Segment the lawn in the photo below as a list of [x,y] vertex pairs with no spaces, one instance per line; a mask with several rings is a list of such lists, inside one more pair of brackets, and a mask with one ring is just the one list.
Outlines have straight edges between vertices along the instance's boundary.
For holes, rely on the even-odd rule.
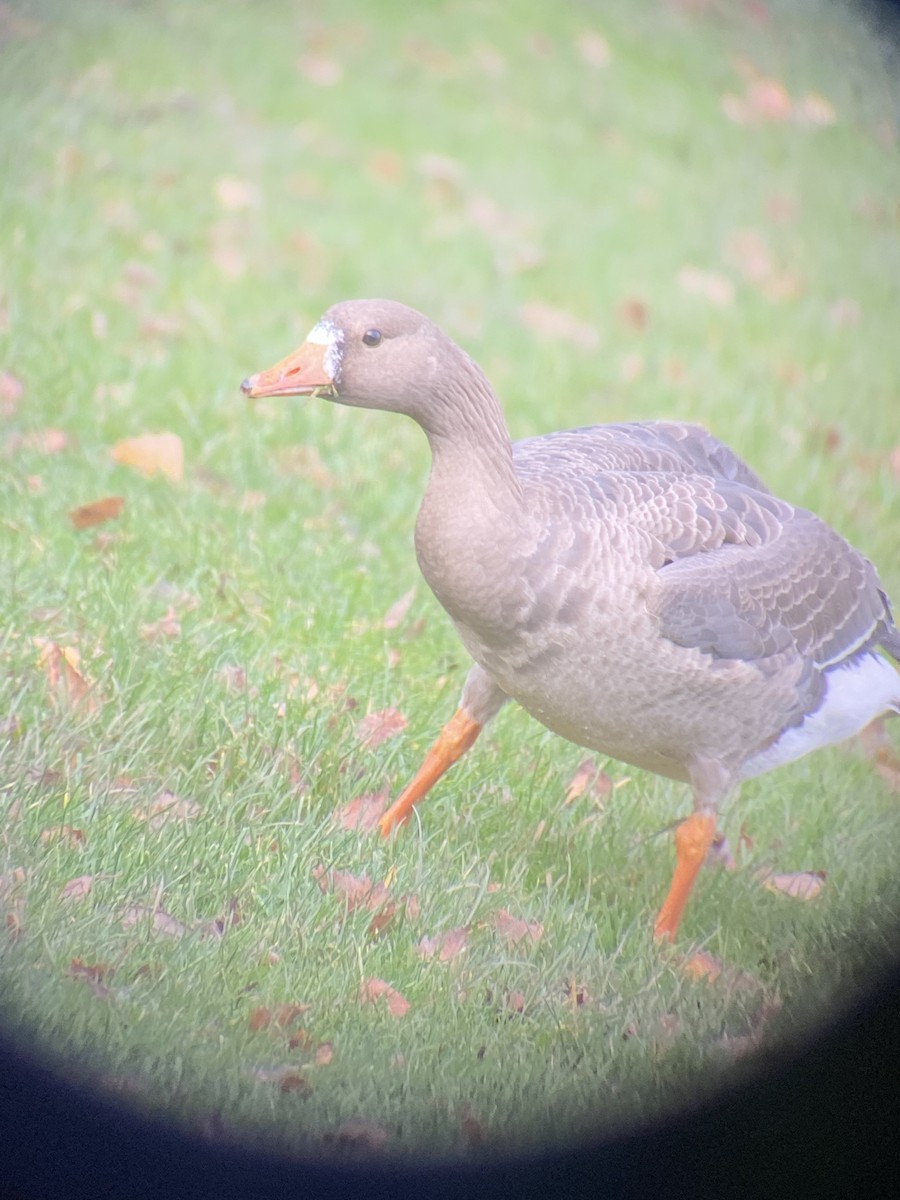
[[[900,838],[897,772],[838,747],[749,783],[721,816],[736,864],[704,872],[674,949],[656,947],[649,932],[672,867],[671,825],[690,808],[686,788],[582,752],[509,706],[393,841],[353,823],[402,787],[458,698],[467,657],[416,568],[411,531],[428,464],[424,437],[400,418],[301,400],[247,404],[239,382],[289,352],[326,307],[345,296],[388,295],[427,311],[481,362],[501,396],[514,437],[607,420],[677,417],[701,422],[733,446],[786,498],[819,512],[877,563],[887,589],[900,602],[900,181],[897,53],[868,8],[828,3],[447,2],[413,6],[360,0],[306,3],[48,1],[0,6],[0,914],[0,991],[5,1024],[133,1104],[177,1115],[209,1136],[250,1138],[297,1154],[360,1145],[385,1154],[470,1154],[642,1119],[702,1094],[757,1053],[777,1056],[891,954],[900,908],[894,869]],[[684,962],[698,948],[711,955],[712,976],[693,978]]]

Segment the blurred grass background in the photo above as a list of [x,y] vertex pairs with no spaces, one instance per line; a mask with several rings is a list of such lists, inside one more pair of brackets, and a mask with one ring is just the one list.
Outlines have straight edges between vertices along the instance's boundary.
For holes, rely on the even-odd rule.
[[[701,421],[748,459],[781,495],[819,512],[876,561],[889,592],[900,597],[900,345],[895,333],[900,271],[897,42],[878,8],[822,2],[434,3],[139,2],[46,2],[0,7],[0,655],[2,987],[6,1021],[138,1103],[181,1114],[211,1136],[249,1135],[301,1150],[360,1139],[399,1152],[461,1152],[648,1116],[709,1086],[753,1044],[772,1052],[889,953],[896,926],[897,797],[870,765],[837,748],[750,784],[722,817],[741,869],[705,873],[684,924],[684,944],[703,943],[727,965],[718,981],[692,980],[648,936],[672,863],[667,827],[687,809],[685,789],[600,759],[616,789],[562,803],[583,754],[508,709],[393,844],[339,826],[331,813],[363,793],[402,786],[457,698],[466,657],[416,570],[410,533],[428,462],[423,437],[399,419],[306,401],[247,406],[239,381],[292,349],[326,306],[345,296],[386,294],[425,310],[481,361],[502,397],[514,437],[598,421],[670,416]],[[165,429],[184,443],[184,480],[146,479],[109,456],[119,439]],[[399,909],[381,933],[312,875],[319,865],[384,883]],[[35,638],[77,651],[99,709],[53,704]],[[761,887],[762,871],[824,870],[822,893],[806,905]],[[127,501],[117,522],[77,532],[67,511],[112,492]],[[406,732],[367,750],[359,719],[392,707],[409,720]],[[418,940],[467,925],[466,949],[447,962],[420,957]],[[358,999],[369,979],[384,980],[411,1005],[404,1017]],[[535,923],[541,938],[505,936],[498,909]],[[302,1004],[288,1032],[259,1013]],[[394,628],[383,616],[413,587],[412,607]],[[85,876],[91,890],[66,900],[65,884]]]

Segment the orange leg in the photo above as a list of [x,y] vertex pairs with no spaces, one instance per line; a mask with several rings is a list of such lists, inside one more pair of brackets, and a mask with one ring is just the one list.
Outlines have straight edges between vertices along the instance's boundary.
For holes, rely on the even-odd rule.
[[443,774],[471,747],[483,727],[460,707],[445,726],[413,779],[396,800],[381,817],[379,825],[383,837],[387,837],[394,828],[408,819],[414,806],[420,801]]
[[711,846],[716,832],[716,817],[702,813],[696,812],[679,824],[675,836],[677,861],[670,888],[654,926],[655,937],[673,941],[698,873]]

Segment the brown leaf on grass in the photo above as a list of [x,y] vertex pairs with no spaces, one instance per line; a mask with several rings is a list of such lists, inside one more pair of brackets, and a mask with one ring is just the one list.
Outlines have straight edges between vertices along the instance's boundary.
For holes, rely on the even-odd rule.
[[581,349],[594,350],[599,346],[600,340],[598,331],[593,325],[581,320],[569,312],[540,302],[530,302],[521,307],[520,316],[526,327],[539,336],[551,340],[566,342]]
[[162,935],[175,938],[182,938],[187,931],[187,927],[182,923],[159,907],[154,908],[144,905],[131,905],[125,912],[121,920],[122,927],[127,930],[134,927],[144,921],[149,920],[153,931]]
[[465,1101],[460,1104],[457,1113],[458,1118],[463,1137],[467,1145],[471,1147],[481,1146],[484,1142],[485,1138],[483,1126],[469,1103]]
[[591,995],[588,989],[585,985],[580,983],[574,978],[565,981],[564,988],[566,1003],[568,1007],[574,1011],[591,1003]]
[[677,277],[678,286],[685,294],[698,296],[721,308],[732,304],[734,297],[734,285],[728,277],[718,272],[702,269],[687,263],[679,271]]
[[694,979],[706,979],[714,983],[721,976],[724,966],[723,961],[706,951],[698,951],[685,960],[682,969],[687,976]]
[[332,812],[332,820],[342,828],[348,830],[370,831],[377,825],[390,800],[390,792],[386,787],[378,791],[366,793],[354,798],[346,804],[338,807]]
[[782,894],[798,900],[808,901],[814,899],[821,891],[824,886],[826,875],[824,871],[808,871],[804,872],[781,873],[768,875],[764,880],[764,885],[768,890]]
[[74,847],[82,847],[86,841],[85,835],[82,830],[66,824],[45,828],[41,833],[39,838],[41,845],[50,845],[63,841]]
[[164,615],[157,620],[140,626],[139,635],[143,640],[155,642],[167,639],[178,639],[181,635],[181,624],[175,609],[170,605]]
[[309,1081],[297,1068],[293,1063],[270,1067],[258,1067],[253,1070],[252,1075],[258,1082],[276,1085],[279,1091],[286,1094],[297,1093],[304,1095],[310,1094],[313,1089]]
[[218,916],[202,922],[199,927],[201,937],[210,938],[223,938],[228,928],[240,925],[242,921],[242,915],[239,902],[237,897],[230,897],[225,911]]
[[536,921],[528,921],[514,916],[504,909],[494,910],[491,916],[491,921],[495,929],[509,944],[514,946],[527,936],[533,944],[537,944],[541,939],[543,934],[543,927],[541,923]]
[[311,1004],[283,1003],[272,1007],[257,1007],[252,1011],[248,1020],[248,1026],[251,1031],[267,1030],[277,1034],[287,1034],[291,1037],[296,1031],[300,1018],[310,1011]]
[[343,1153],[352,1152],[367,1154],[382,1150],[391,1137],[390,1131],[384,1126],[370,1119],[360,1117],[347,1120],[334,1132],[327,1133],[322,1137],[323,1144],[332,1149]]
[[11,434],[7,439],[7,451],[12,454],[22,450],[32,451],[40,454],[51,455],[59,454],[69,446],[70,442],[69,435],[57,428],[49,427],[44,429],[25,434]]
[[614,788],[613,780],[593,759],[585,758],[580,764],[568,785],[564,801],[564,805],[569,805],[588,791],[601,802],[611,794]]
[[396,902],[390,900],[373,916],[367,927],[366,935],[371,938],[375,938],[381,935],[393,922],[399,910]]
[[146,821],[154,831],[158,831],[170,822],[186,823],[198,816],[200,812],[200,806],[193,801],[181,799],[169,790],[163,790],[148,808],[142,808],[134,810],[135,819],[142,822]]
[[109,496],[99,500],[79,506],[70,510],[68,515],[75,528],[79,530],[85,529],[119,517],[125,505],[125,496]]
[[587,30],[580,33],[575,41],[582,59],[590,66],[598,69],[607,67],[611,59],[611,52],[608,42],[599,32]]
[[861,318],[861,308],[858,302],[852,298],[844,296],[837,299],[829,306],[827,314],[829,323],[835,328],[855,328],[859,325]]
[[121,440],[114,445],[109,453],[116,462],[130,467],[149,478],[159,473],[175,482],[180,482],[184,475],[184,458],[183,445],[180,437],[174,433],[165,432],[156,434],[145,434]]
[[[23,886],[27,879],[26,869],[22,867],[16,867],[0,874],[0,903],[12,902],[13,910],[20,909],[24,904],[24,898],[21,894]],[[11,927],[7,917],[7,928]]]
[[382,907],[391,900],[390,892],[383,883],[371,881],[366,875],[356,876],[349,872],[333,869],[327,869],[320,865],[312,869],[312,874],[323,893],[332,892],[344,898],[348,913],[362,907],[373,911]]
[[889,790],[894,793],[900,793],[900,757],[890,746],[881,746],[875,754],[875,771],[884,782]]
[[423,936],[416,945],[416,952],[422,959],[431,959],[437,957],[438,961],[443,962],[451,961],[468,948],[468,937],[471,926],[467,924],[450,930],[434,936]]
[[320,1066],[328,1065],[333,1061],[334,1055],[334,1045],[328,1041],[320,1044],[316,1048],[314,1059],[315,1065]]
[[174,314],[162,312],[146,313],[140,320],[139,329],[141,336],[147,339],[159,339],[164,340],[180,337],[184,330],[184,323],[181,317]]
[[416,588],[414,585],[389,607],[381,621],[385,630],[392,630],[398,627],[405,619],[410,609],[416,594]]
[[110,964],[101,962],[92,964],[86,963],[80,958],[72,958],[66,973],[70,978],[80,980],[87,984],[95,997],[99,999],[106,999],[113,994],[106,981],[112,976],[114,969]]
[[18,377],[7,371],[0,371],[0,417],[9,418],[16,413],[19,401],[24,393],[24,385]]
[[320,54],[315,55],[306,55],[299,60],[297,65],[300,72],[308,81],[320,87],[332,87],[337,85],[343,77],[343,68],[340,62],[333,58]]
[[404,182],[406,171],[405,161],[401,155],[393,150],[385,148],[379,148],[369,154],[366,160],[366,172],[369,177],[382,184],[397,186]]
[[361,1004],[374,1004],[383,1000],[391,1016],[398,1019],[404,1017],[408,1012],[411,1006],[409,1002],[404,996],[385,981],[377,978],[368,978],[361,983],[358,998]]
[[728,965],[721,959],[707,951],[698,951],[681,960],[680,967],[685,976],[698,980],[705,980],[711,983],[716,983],[730,992],[760,992],[763,986],[760,980],[748,972],[738,970]]
[[219,206],[223,209],[230,212],[238,212],[259,206],[260,200],[260,193],[257,185],[249,181],[229,176],[218,178],[214,186],[214,193]]
[[376,748],[385,741],[395,736],[404,730],[408,724],[407,718],[397,709],[390,707],[369,714],[360,721],[357,727],[356,734],[363,748],[369,750]]
[[320,490],[332,490],[338,485],[337,477],[329,470],[315,446],[308,443],[295,443],[281,449],[275,456],[279,471],[283,474],[302,478]]
[[92,715],[99,708],[91,685],[80,671],[80,652],[73,647],[64,647],[53,641],[42,637],[32,639],[39,650],[39,665],[44,669],[53,701],[61,706],[72,710],[81,709]]
[[754,126],[766,123],[783,123],[791,118],[793,110],[791,98],[786,88],[778,80],[761,77],[757,77],[749,80],[742,96],[729,93],[722,97],[721,108],[727,118],[735,123],[747,126]]
[[61,890],[59,898],[64,902],[69,903],[79,902],[85,899],[92,890],[93,882],[93,875],[81,875],[68,881]]
[[799,124],[821,127],[832,125],[836,123],[837,119],[836,111],[831,103],[819,93],[808,93],[794,103],[792,114],[794,120]]
[[630,296],[621,301],[617,307],[617,315],[621,323],[630,329],[639,332],[645,331],[649,324],[649,308],[646,302],[638,297]]

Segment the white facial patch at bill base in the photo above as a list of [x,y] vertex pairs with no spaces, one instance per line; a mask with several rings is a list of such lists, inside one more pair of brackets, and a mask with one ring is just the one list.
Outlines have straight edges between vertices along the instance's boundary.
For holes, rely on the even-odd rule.
[[334,322],[326,318],[321,318],[306,337],[307,342],[327,347],[323,361],[325,369],[329,377],[333,382],[337,380],[341,363],[344,338],[344,333]]

